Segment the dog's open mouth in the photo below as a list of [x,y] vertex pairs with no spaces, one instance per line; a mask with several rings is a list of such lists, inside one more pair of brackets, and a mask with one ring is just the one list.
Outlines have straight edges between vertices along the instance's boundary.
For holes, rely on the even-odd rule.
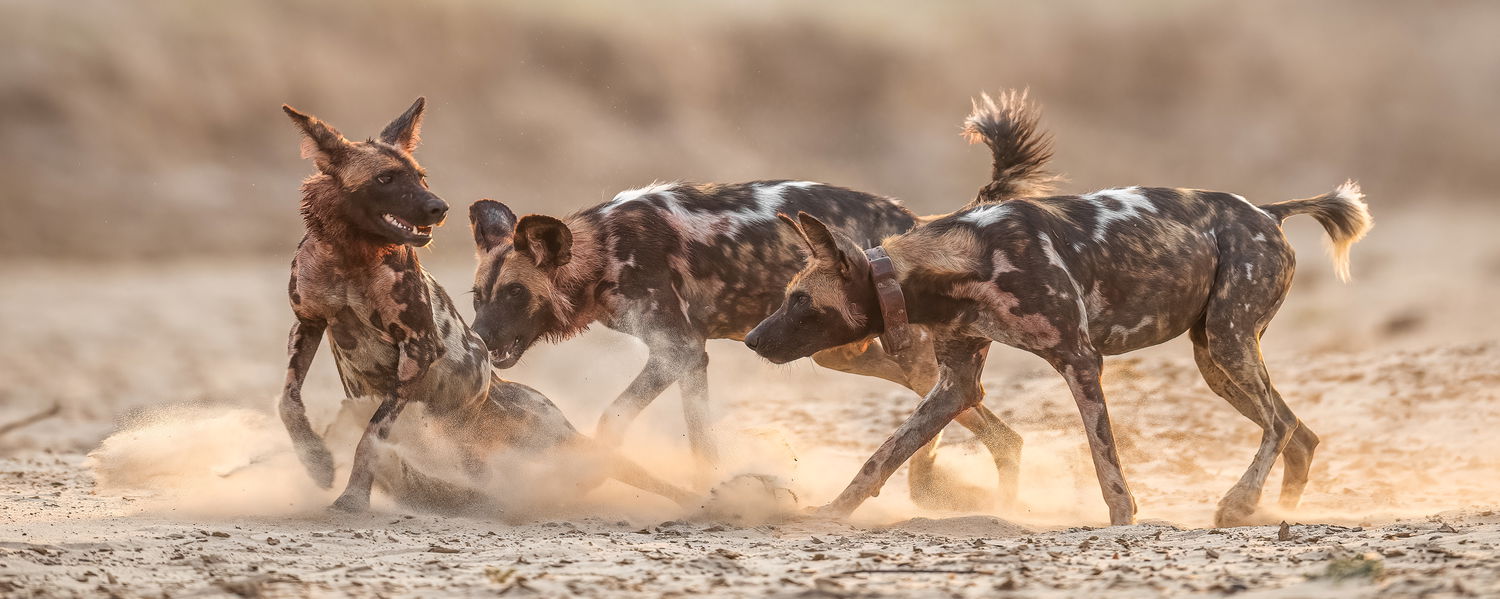
[[433,227],[433,225],[415,225],[404,219],[389,213],[383,213],[382,216],[384,221],[394,229],[415,241],[423,241],[430,240]]
[[512,366],[518,361],[523,351],[522,341],[518,338],[499,348],[492,350],[490,353],[492,365],[498,368],[504,369]]

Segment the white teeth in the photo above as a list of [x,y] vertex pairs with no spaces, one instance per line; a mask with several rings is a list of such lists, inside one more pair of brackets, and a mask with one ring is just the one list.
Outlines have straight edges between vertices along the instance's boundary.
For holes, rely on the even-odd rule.
[[414,228],[410,225],[403,222],[390,214],[384,214],[383,217],[388,223],[400,229],[409,233],[414,232]]

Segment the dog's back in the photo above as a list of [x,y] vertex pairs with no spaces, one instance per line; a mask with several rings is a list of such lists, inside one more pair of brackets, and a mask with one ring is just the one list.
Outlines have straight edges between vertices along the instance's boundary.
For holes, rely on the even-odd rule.
[[574,218],[591,222],[602,235],[609,264],[605,271],[613,275],[619,293],[627,298],[645,295],[651,289],[675,287],[683,294],[690,318],[710,337],[740,337],[775,308],[787,283],[802,266],[801,248],[779,223],[776,214],[803,212],[817,215],[846,234],[874,245],[883,237],[903,232],[916,223],[912,213],[891,199],[821,183],[777,180],[729,184],[662,184],[618,194],[613,200],[582,212]]
[[[1289,284],[1296,257],[1279,224],[1293,210],[1292,203],[1259,207],[1236,194],[1192,189],[1129,187],[1076,195],[1024,198],[970,207],[917,228],[902,245],[909,248],[931,246],[952,253],[950,260],[967,273],[961,279],[994,282],[1001,292],[1015,296],[1020,305],[1047,313],[1072,313],[1071,306],[1046,307],[1053,302],[1078,303],[1076,311],[1092,342],[1106,354],[1118,354],[1160,343],[1183,333],[1198,321],[1221,277],[1230,276],[1281,286]],[[1296,211],[1332,213],[1340,193],[1352,197],[1358,189],[1298,202]]]

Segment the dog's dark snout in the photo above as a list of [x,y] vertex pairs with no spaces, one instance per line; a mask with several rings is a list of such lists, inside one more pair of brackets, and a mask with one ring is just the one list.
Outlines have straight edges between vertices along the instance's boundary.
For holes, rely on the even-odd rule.
[[449,208],[448,204],[444,200],[433,198],[427,201],[425,209],[427,214],[435,219],[439,219],[445,216]]
[[762,337],[761,332],[758,328],[747,335],[744,341],[746,346],[753,350],[757,350],[760,344]]
[[483,314],[476,316],[471,329],[487,344],[493,341],[494,333],[493,328],[489,321]]

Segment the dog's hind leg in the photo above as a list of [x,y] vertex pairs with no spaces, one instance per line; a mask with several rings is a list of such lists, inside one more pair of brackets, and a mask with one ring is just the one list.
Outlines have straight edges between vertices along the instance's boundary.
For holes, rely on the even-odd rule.
[[[1247,418],[1263,429],[1267,426],[1257,401],[1243,392],[1240,387],[1232,383],[1227,374],[1212,358],[1203,327],[1199,325],[1193,328],[1190,335],[1194,345],[1194,355],[1201,373],[1211,389]],[[1284,509],[1295,509],[1308,480],[1312,459],[1319,440],[1306,424],[1298,419],[1290,441],[1285,446],[1282,456],[1284,470],[1280,504]],[[1276,409],[1290,411],[1277,393],[1273,398],[1278,405]]]
[[1248,231],[1238,235],[1220,235],[1220,266],[1201,326],[1193,335],[1196,351],[1217,367],[1227,384],[1225,399],[1262,428],[1262,440],[1250,467],[1219,504],[1215,519],[1219,525],[1245,524],[1257,507],[1265,482],[1278,457],[1295,442],[1295,447],[1287,454],[1282,503],[1297,501],[1305,485],[1317,437],[1309,430],[1299,436],[1296,431],[1303,427],[1272,384],[1260,351],[1260,337],[1290,288],[1295,259],[1281,235],[1263,235],[1271,241],[1252,240]]
[[[619,453],[616,449],[602,445],[580,433],[564,444],[564,448],[578,452],[604,475],[641,490],[665,497],[686,508],[696,508],[701,506],[702,497],[657,477],[635,462]],[[592,488],[603,480],[599,480],[585,486]]]
[[399,452],[386,447],[376,459],[377,464],[374,470],[374,485],[392,497],[399,504],[407,508],[450,515],[494,516],[503,512],[502,506],[492,497],[477,489],[427,475],[400,456]]
[[1244,525],[1255,510],[1267,477],[1277,458],[1290,441],[1299,421],[1280,399],[1269,379],[1261,359],[1258,340],[1252,331],[1237,334],[1219,329],[1211,321],[1206,332],[1208,357],[1224,374],[1229,384],[1239,391],[1230,395],[1232,404],[1242,400],[1250,400],[1241,410],[1256,413],[1251,419],[1259,424],[1263,431],[1260,445],[1250,466],[1242,477],[1221,501],[1215,519],[1217,526]]

